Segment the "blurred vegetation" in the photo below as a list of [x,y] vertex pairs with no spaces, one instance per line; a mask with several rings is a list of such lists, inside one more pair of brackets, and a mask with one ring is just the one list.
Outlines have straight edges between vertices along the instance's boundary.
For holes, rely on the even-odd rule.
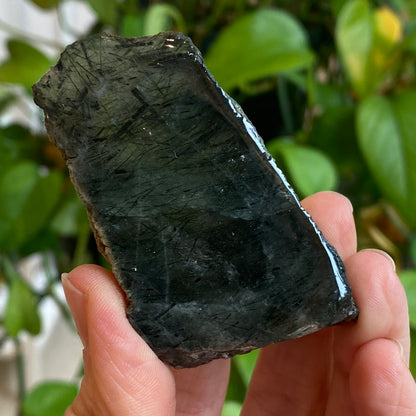
[[[292,183],[301,198],[321,190],[337,190],[350,198],[354,205],[360,248],[372,246],[386,250],[394,259],[408,296],[413,344],[416,344],[416,116],[416,8],[412,0],[373,1],[363,0],[290,1],[178,0],[168,2],[129,0],[83,0],[96,12],[96,22],[90,33],[104,31],[125,36],[151,35],[163,30],[179,30],[190,36],[203,53],[208,67],[221,86],[239,102],[264,139],[270,151]],[[16,270],[19,260],[32,253],[53,253],[60,271],[88,261],[102,262],[95,248],[84,210],[74,192],[61,158],[44,133],[34,132],[21,124],[0,126],[0,282],[9,286],[9,296],[1,322],[5,332],[2,339],[13,338],[17,343],[22,330],[37,335],[41,327],[38,312],[39,301],[46,296],[54,296],[53,286],[58,279],[45,259],[45,267],[49,274],[48,284],[43,292],[35,291]],[[0,63],[0,116],[7,113],[11,105],[24,96],[31,96],[31,86],[54,62],[41,51],[42,41],[13,30],[8,59]],[[22,415],[59,415],[76,393],[76,384],[45,383],[31,391],[22,393]],[[238,415],[257,352],[233,359],[231,379],[224,415]],[[32,0],[40,9],[60,8],[65,0]],[[416,374],[416,345],[414,345],[410,369]],[[44,41],[55,47],[57,56],[60,51],[54,40]]]

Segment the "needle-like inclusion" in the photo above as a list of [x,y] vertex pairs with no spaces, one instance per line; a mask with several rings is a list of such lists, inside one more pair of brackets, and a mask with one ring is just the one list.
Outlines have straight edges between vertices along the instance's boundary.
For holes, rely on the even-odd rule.
[[72,180],[89,213],[90,222],[100,249],[111,264],[115,275],[129,299],[128,320],[164,362],[179,367],[193,367],[217,358],[225,358],[276,342],[302,336],[328,326],[354,319],[358,314],[341,260],[300,204],[295,194],[242,110],[217,84],[205,67],[201,54],[188,38],[179,33],[167,32],[151,37],[125,39],[102,34],[69,45],[57,63],[34,87],[35,102],[44,110],[48,133],[66,159]]

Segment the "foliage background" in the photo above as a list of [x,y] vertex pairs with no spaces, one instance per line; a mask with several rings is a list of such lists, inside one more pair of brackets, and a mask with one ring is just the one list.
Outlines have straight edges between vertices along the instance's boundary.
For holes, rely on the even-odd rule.
[[[300,198],[321,190],[331,189],[344,193],[354,204],[360,248],[375,246],[387,251],[394,259],[408,296],[413,348],[411,370],[416,375],[416,105],[416,8],[412,0],[372,1],[368,0],[280,1],[267,0],[237,1],[178,0],[169,2],[128,0],[84,0],[96,13],[96,21],[89,33],[104,31],[125,36],[149,35],[168,29],[181,31],[190,36],[203,53],[208,67],[221,86],[239,102],[264,139],[270,151],[292,183]],[[17,344],[22,330],[37,335],[41,326],[38,311],[39,301],[47,295],[57,300],[52,287],[58,279],[51,270],[46,253],[52,252],[60,271],[88,261],[104,263],[95,248],[84,210],[73,190],[61,158],[44,133],[34,133],[21,124],[0,126],[0,284],[7,284],[9,291],[8,300],[1,322],[6,338],[13,338]],[[15,32],[8,44],[9,55],[0,65],[0,116],[23,94],[31,97],[31,86],[55,62],[41,52],[38,40]],[[77,380],[72,384],[47,382],[26,393],[21,384],[21,415],[60,415],[77,392]],[[223,415],[238,415],[257,353],[253,353],[233,359],[230,386]],[[16,266],[21,259],[33,252],[45,253],[45,267],[48,273],[48,285],[43,292],[36,291],[18,274]],[[61,8],[65,0],[30,0],[42,9]],[[67,316],[65,305],[59,305]]]

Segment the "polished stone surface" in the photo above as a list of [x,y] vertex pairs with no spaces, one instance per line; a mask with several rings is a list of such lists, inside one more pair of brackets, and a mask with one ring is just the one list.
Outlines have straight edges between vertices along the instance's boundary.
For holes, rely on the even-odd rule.
[[100,248],[109,261],[130,302],[128,317],[132,325],[163,360],[177,367],[195,366],[216,358],[226,357],[279,341],[295,338],[356,317],[358,312],[354,304],[341,261],[335,251],[324,239],[266,150],[262,141],[237,104],[221,90],[206,69],[200,54],[187,37],[169,31],[153,37],[124,39],[107,35],[94,36],[69,46],[57,64],[34,87],[35,102],[44,109],[48,134],[65,156],[73,182],[89,213],[90,221]]

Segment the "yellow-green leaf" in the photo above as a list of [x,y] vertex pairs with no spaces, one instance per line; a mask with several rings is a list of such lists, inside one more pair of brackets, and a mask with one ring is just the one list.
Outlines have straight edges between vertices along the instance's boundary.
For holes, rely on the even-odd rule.
[[374,16],[368,0],[351,0],[346,3],[339,15],[336,28],[336,36],[337,46],[347,73],[354,88],[359,95],[363,95],[372,90],[372,80],[368,78],[370,76],[368,68],[369,64],[373,41],[374,25]]

